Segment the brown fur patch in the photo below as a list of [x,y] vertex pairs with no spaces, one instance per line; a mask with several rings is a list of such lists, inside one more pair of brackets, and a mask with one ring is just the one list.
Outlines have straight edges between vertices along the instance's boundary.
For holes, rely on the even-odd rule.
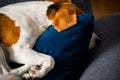
[[53,21],[52,22],[52,23],[57,31],[59,31],[59,32],[64,30],[70,27],[71,27],[77,23],[77,21],[76,17],[79,15],[81,15],[85,13],[78,8],[78,7],[71,3],[56,3],[48,7],[47,14],[48,18]]
[[8,46],[11,46],[17,42],[20,36],[20,27],[15,26],[15,22],[6,16],[7,15],[0,14],[0,39],[2,43]]
[[53,22],[53,24],[56,30],[59,31],[59,32],[69,28],[70,27],[76,24],[77,24],[76,14],[74,12],[70,11],[67,9],[60,9],[56,14],[56,15],[52,22]]

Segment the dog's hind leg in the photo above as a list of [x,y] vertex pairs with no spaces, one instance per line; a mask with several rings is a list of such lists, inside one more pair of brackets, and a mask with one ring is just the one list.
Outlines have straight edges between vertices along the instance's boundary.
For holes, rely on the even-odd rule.
[[19,76],[23,76],[23,74],[25,74],[30,68],[30,66],[28,65],[24,65],[22,66],[11,70],[10,73],[15,74]]
[[[13,46],[11,50],[11,51],[8,51],[11,52],[12,52],[11,54],[10,53],[11,60],[17,62],[18,63],[25,64],[23,68],[18,68],[17,71],[18,69],[20,74],[22,69],[23,70],[27,71],[25,70],[28,69],[29,71],[29,66],[31,68],[33,66],[38,66],[39,65],[40,66],[40,70],[37,70],[35,75],[35,77],[42,77],[48,73],[54,66],[55,63],[53,58],[51,56],[41,53],[35,51],[30,48],[26,47],[22,47],[22,48],[17,45],[18,46]],[[13,53],[12,50],[14,50],[14,53]],[[25,67],[26,69],[24,69]]]
[[8,73],[11,69],[8,65],[6,61],[4,53],[2,48],[1,47],[0,45],[0,65],[1,73],[4,74],[8,74]]

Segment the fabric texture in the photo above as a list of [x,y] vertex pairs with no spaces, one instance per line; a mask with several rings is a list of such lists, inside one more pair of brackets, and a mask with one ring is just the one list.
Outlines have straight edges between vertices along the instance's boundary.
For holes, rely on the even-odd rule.
[[120,80],[120,13],[113,13],[115,14],[108,15],[99,19],[95,21],[94,31],[98,34],[101,40],[100,46],[99,44],[93,51],[92,50],[91,57],[92,61],[91,62],[89,66],[88,66],[83,74],[79,80]]
[[92,13],[91,4],[91,0],[72,0],[72,4],[73,3],[76,5],[82,10],[86,13]]
[[79,79],[81,70],[86,63],[88,58],[87,58],[89,54],[89,49],[88,47],[89,43],[93,30],[94,18],[92,14],[85,14],[78,17],[77,18],[77,24],[68,29],[61,32],[57,32],[54,28],[55,27],[51,26],[40,36],[36,42],[35,47],[34,45],[34,50],[50,55],[53,57],[54,57],[56,63],[54,69],[47,74],[42,80],[74,80]]
[[[119,80],[120,78],[120,36],[119,38],[120,34],[120,12],[119,14],[115,14],[111,15],[108,16],[95,21],[95,32],[100,36],[101,40],[101,44],[95,48],[91,54],[91,58],[92,60],[90,64],[86,69],[82,76],[81,75],[80,80]],[[92,12],[91,9],[91,3],[90,1],[92,0],[72,0],[72,2],[76,4],[78,6],[83,10],[86,12]],[[13,3],[27,1],[34,1],[32,0],[0,0],[0,7]],[[69,79],[67,80],[72,80],[73,79]],[[15,64],[11,64],[12,66]],[[60,67],[62,68],[62,64]],[[44,0],[39,0],[42,1]],[[69,77],[71,77],[70,75]],[[64,79],[66,80],[68,79]]]

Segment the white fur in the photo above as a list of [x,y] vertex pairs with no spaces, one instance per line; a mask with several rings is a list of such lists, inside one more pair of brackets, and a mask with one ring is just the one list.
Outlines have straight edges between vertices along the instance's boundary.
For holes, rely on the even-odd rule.
[[3,50],[0,45],[0,74],[7,74],[8,71],[10,71],[10,68],[7,64]]
[[2,8],[0,8],[0,13],[7,15],[10,19],[14,20],[17,27],[20,27],[20,37],[17,43],[10,47],[5,46],[8,51],[10,54],[10,59],[15,62],[25,64],[25,65],[19,68],[13,70],[11,73],[18,73],[16,74],[20,75],[26,72],[31,66],[36,65],[40,65],[41,67],[41,69],[33,75],[36,77],[42,77],[48,73],[54,66],[54,60],[51,56],[40,53],[37,52],[31,49],[34,45],[37,38],[47,29],[50,24],[51,26],[51,21],[49,20],[48,19],[46,15],[46,11],[49,5],[53,4],[52,2],[34,1],[32,2],[25,2],[9,5]]
[[7,64],[4,53],[3,49],[2,49],[0,45],[0,80],[22,80],[20,77],[15,74],[11,74],[10,72],[11,70],[9,66]]
[[22,80],[20,77],[14,74],[10,74],[6,75],[1,74],[0,76],[0,80]]
[[97,45],[96,40],[100,40],[101,39],[97,36],[98,35],[93,32],[90,42],[89,47],[89,49],[93,49],[96,45],[96,43]]

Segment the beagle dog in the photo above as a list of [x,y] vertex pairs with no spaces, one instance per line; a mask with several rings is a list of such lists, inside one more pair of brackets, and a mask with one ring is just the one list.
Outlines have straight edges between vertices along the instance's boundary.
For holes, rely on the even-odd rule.
[[[70,0],[50,0],[46,1],[38,1],[24,2],[8,5],[1,8],[0,9],[0,44],[6,49],[9,54],[9,56],[10,60],[17,63],[24,64],[24,65],[18,68],[14,69],[10,71],[11,74],[15,74],[20,75],[26,73],[25,76],[30,77],[40,77],[40,78],[44,76],[53,68],[55,64],[54,60],[51,56],[41,53],[37,52],[32,49],[34,45],[37,38],[52,24],[53,24],[56,30],[60,32],[68,28],[77,23],[76,18],[76,16],[84,14],[80,9],[73,4],[72,4]],[[32,72],[31,72],[25,73],[30,70],[30,72],[32,68]],[[54,3],[56,2],[61,2],[59,3]]]
[[49,20],[48,19],[46,15],[47,9],[49,5],[53,4],[53,2],[46,2],[40,1],[36,1],[34,2],[26,2],[18,3],[10,5],[0,8],[0,42],[9,53],[10,57],[10,60],[17,63],[24,64],[22,67],[14,69],[9,73],[13,73],[19,75],[23,74],[26,72],[34,65],[39,66],[37,65],[41,66],[39,71],[34,75],[37,77],[42,77],[53,68],[55,63],[53,58],[51,56],[36,52],[37,51],[32,50],[32,46],[33,47],[36,40],[38,36],[39,36],[46,30],[49,25],[51,25],[51,21]]

